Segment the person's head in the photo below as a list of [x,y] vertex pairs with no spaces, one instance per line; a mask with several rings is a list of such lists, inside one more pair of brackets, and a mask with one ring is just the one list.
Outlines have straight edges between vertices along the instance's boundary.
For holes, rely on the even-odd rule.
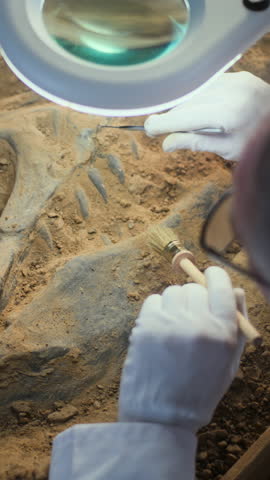
[[[249,257],[252,267],[258,275],[264,279],[270,285],[270,116],[268,116],[254,133],[243,152],[234,176],[233,217],[233,221],[235,230]],[[263,291],[270,299],[270,286]]]
[[[270,301],[270,114],[254,133],[243,152],[236,168],[233,180],[233,188],[225,193],[211,210],[203,227],[201,235],[201,245],[209,255],[217,258],[222,262],[241,272],[250,276],[259,284],[266,296]],[[235,255],[234,240],[240,242],[246,255]]]

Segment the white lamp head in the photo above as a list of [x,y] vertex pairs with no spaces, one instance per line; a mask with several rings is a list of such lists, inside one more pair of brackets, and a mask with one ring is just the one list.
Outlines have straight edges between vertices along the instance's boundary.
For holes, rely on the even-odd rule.
[[[174,27],[167,40],[159,41],[156,28],[149,51],[147,43],[140,45],[140,35],[130,36],[131,46],[128,53],[135,50],[148,54],[144,57],[122,61],[127,52],[127,39],[123,29],[111,45],[98,42],[104,32],[104,23],[96,22],[94,35],[82,39],[81,34],[70,30],[72,41],[67,43],[61,30],[53,32],[46,16],[46,3],[42,0],[0,0],[0,43],[3,56],[10,67],[21,80],[38,93],[52,101],[83,112],[108,116],[132,116],[157,112],[176,106],[221,71],[225,71],[247,48],[253,44],[270,28],[270,0],[171,0],[176,13],[167,15]],[[89,22],[85,24],[85,13],[77,18],[76,23],[79,32],[88,32]],[[137,0],[146,7],[164,4],[168,6],[168,0]],[[80,37],[79,44],[89,48],[86,56],[77,50],[69,47],[73,41],[74,45]],[[51,4],[72,6],[77,0],[46,0]],[[136,1],[119,0],[113,4],[135,5]],[[169,32],[162,24],[160,38],[167,38]],[[84,5],[99,4],[95,1],[80,0]],[[143,41],[147,41],[147,35],[143,35],[145,29],[141,28]],[[112,4],[111,0],[99,0],[100,4],[108,2]],[[108,32],[108,19],[107,15],[106,26]],[[91,19],[95,18],[93,10]]]

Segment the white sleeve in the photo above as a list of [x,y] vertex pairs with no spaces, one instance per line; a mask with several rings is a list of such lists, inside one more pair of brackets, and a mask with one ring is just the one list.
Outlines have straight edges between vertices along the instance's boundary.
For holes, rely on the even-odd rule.
[[146,423],[116,423],[108,424],[77,425],[58,435],[54,442],[49,480],[56,480],[195,480],[195,461],[197,442],[196,436],[190,432],[174,426]]

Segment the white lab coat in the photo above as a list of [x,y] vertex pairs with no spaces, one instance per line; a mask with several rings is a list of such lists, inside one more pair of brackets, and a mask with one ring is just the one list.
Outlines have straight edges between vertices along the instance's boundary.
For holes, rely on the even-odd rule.
[[178,427],[147,423],[116,423],[110,424],[77,425],[58,435],[54,442],[49,480],[195,480],[195,460],[197,440],[195,435]]

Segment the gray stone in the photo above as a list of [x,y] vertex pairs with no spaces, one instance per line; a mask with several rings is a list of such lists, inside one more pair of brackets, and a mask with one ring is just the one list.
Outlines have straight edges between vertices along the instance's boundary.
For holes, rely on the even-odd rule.
[[78,409],[72,405],[66,405],[60,410],[49,414],[47,418],[50,423],[62,423],[66,422],[78,414]]
[[[69,400],[91,384],[95,384],[109,372],[116,372],[121,367],[129,336],[139,305],[129,300],[128,293],[133,286],[132,271],[136,269],[138,250],[126,243],[123,247],[108,250],[96,255],[87,255],[75,258],[58,271],[48,287],[29,305],[19,315],[11,317],[11,324],[2,335],[0,343],[0,409],[3,409],[12,402],[29,399],[46,404],[61,400]],[[118,278],[117,283],[110,273],[117,259],[118,265]],[[74,355],[80,352],[80,362],[74,362]],[[46,373],[50,370],[50,376]]]

